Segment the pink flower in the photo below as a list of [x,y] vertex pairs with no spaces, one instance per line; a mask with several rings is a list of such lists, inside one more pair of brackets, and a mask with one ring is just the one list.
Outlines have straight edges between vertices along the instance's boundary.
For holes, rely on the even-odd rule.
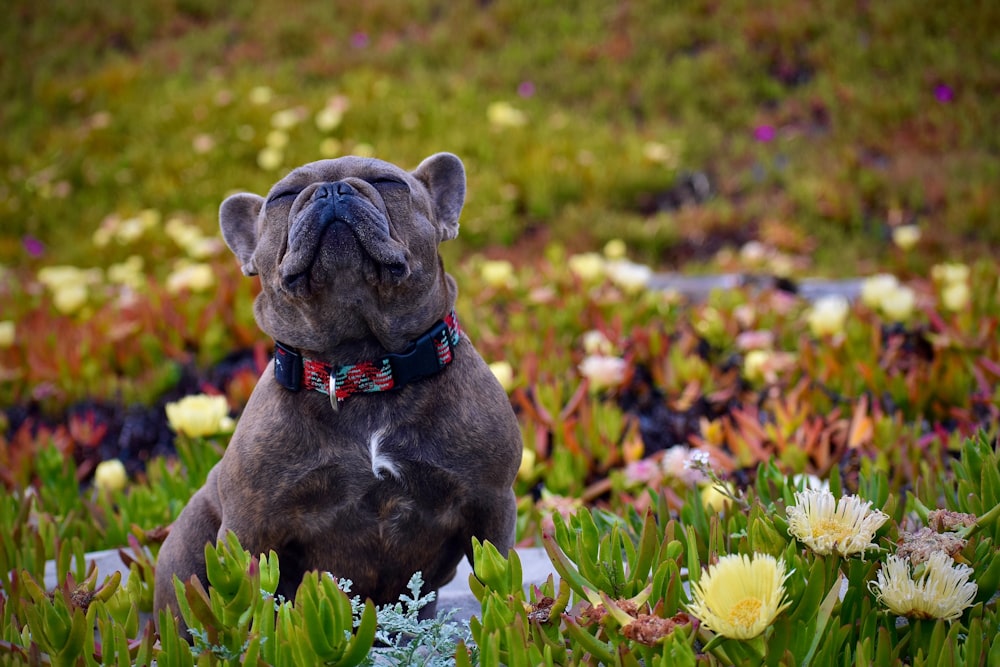
[[954,99],[954,90],[946,84],[937,84],[934,89],[934,95],[937,100],[942,103],[951,103]]
[[767,143],[774,140],[776,136],[776,131],[774,127],[770,125],[764,124],[756,127],[753,132],[753,135],[756,140],[763,143]]
[[529,98],[534,96],[536,88],[534,82],[527,80],[520,83],[517,89],[518,95],[523,98]]
[[26,252],[32,257],[39,257],[44,254],[45,248],[44,244],[37,238],[30,235],[25,235],[22,240],[23,246]]

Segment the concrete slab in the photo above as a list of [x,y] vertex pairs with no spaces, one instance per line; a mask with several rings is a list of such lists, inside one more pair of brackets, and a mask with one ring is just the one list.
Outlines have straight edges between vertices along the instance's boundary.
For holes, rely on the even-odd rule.
[[[438,592],[438,611],[455,610],[454,620],[466,620],[480,613],[480,605],[473,595],[468,583],[472,568],[464,559],[459,565],[455,578]],[[522,563],[523,581],[526,587],[530,585],[541,585],[554,570],[543,548],[525,548],[516,550]],[[86,553],[88,567],[92,563],[97,567],[99,582],[116,571],[122,572],[122,582],[126,582],[129,572],[122,561],[118,549]],[[55,561],[50,561],[46,564],[45,585],[48,590],[57,586]]]

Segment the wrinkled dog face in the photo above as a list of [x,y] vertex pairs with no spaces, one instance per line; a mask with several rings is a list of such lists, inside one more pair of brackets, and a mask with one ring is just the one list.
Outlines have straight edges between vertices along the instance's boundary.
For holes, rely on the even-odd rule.
[[457,236],[458,220],[465,197],[465,174],[461,161],[452,154],[442,153],[429,157],[412,173],[380,160],[352,157],[314,162],[296,169],[273,186],[266,198],[251,194],[232,195],[220,208],[220,223],[225,240],[241,262],[246,275],[260,274],[262,293],[256,305],[259,326],[274,337],[287,336],[281,329],[301,327],[311,310],[337,311],[342,318],[347,311],[401,303],[431,289],[439,270],[437,244]]

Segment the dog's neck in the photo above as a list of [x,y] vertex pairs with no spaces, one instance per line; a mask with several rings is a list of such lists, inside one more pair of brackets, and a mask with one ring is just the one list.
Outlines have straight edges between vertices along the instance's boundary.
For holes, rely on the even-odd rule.
[[461,339],[462,332],[456,315],[453,310],[399,354],[389,353],[375,359],[367,359],[353,364],[337,365],[304,355],[292,347],[275,340],[274,369],[276,381],[290,391],[296,392],[302,389],[314,390],[328,395],[335,410],[350,395],[391,390],[440,372],[454,359],[455,348]]

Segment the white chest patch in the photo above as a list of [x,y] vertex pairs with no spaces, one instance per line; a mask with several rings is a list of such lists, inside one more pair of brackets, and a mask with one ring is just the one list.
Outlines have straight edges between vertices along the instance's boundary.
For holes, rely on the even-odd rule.
[[370,436],[369,443],[370,462],[372,471],[376,478],[381,480],[385,478],[386,473],[398,480],[402,478],[397,464],[387,455],[379,451],[385,432],[381,429],[376,431]]

